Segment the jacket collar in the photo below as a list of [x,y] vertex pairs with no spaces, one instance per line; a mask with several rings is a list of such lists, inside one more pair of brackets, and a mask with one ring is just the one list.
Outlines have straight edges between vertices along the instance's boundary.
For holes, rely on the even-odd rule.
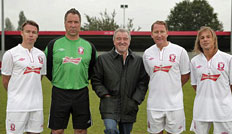
[[[113,48],[110,52],[112,55],[114,59],[118,57],[119,56],[121,56],[116,52],[115,51],[115,47],[113,47]],[[128,52],[129,52],[128,56],[131,56],[133,59],[135,56],[135,55],[129,47]]]

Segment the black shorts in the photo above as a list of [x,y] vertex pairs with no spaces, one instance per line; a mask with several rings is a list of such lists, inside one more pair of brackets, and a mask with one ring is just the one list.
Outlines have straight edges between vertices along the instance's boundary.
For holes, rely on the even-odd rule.
[[73,128],[76,129],[86,129],[91,126],[92,123],[91,118],[89,106],[89,99],[88,88],[86,87],[82,89],[78,90],[71,90],[61,89],[54,86],[53,85],[52,92],[52,99],[50,111],[49,123],[48,127],[51,129],[55,130],[60,129],[66,129],[69,121],[70,114],[72,114]]

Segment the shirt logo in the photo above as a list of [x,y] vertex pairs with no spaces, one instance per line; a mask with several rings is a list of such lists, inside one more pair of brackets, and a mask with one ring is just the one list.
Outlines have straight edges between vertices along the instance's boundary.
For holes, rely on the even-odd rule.
[[225,64],[223,62],[219,62],[218,64],[218,68],[216,68],[220,71],[224,71]]
[[26,71],[25,69],[24,74],[32,73],[33,72],[39,74],[40,74],[40,72],[41,68],[27,67],[26,66]]
[[169,57],[169,61],[171,62],[175,62],[176,56],[175,54],[170,54]]
[[208,79],[210,80],[217,81],[218,77],[219,79],[220,74],[212,75],[202,74],[201,81]]
[[43,58],[40,56],[38,56],[39,63],[42,64],[43,64]]
[[64,51],[65,49],[64,48],[60,48],[60,49],[57,50],[59,51]]
[[68,57],[64,57],[66,58],[63,58],[63,64],[68,63],[79,64],[80,63],[82,58],[74,58],[70,57],[72,58]]
[[84,54],[84,48],[83,47],[79,47],[78,50],[79,55],[80,54]]
[[154,66],[153,72],[161,71],[168,72],[170,71],[168,70],[170,70],[172,66],[163,66],[165,67],[159,66],[161,67],[157,66]]
[[150,56],[149,60],[153,60],[155,58],[151,57]]
[[195,67],[197,68],[201,68],[203,66],[199,65],[197,66]]
[[17,61],[24,61],[25,59],[26,58],[21,58]]
[[10,130],[13,131],[15,131],[15,124],[13,122],[10,126]]

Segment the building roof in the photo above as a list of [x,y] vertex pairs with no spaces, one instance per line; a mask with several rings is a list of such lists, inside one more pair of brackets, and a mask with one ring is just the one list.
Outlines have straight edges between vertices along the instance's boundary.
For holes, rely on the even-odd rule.
[[[93,43],[98,51],[107,51],[112,49],[113,45],[113,31],[81,31],[79,36]],[[169,30],[168,35],[169,33],[168,40],[183,47],[187,50],[189,51],[193,50],[194,45],[197,33],[196,31],[170,31]],[[131,32],[131,36],[132,38],[130,48],[135,51],[143,51],[155,43],[151,37],[151,32],[135,31],[137,32]],[[50,40],[66,35],[64,31],[39,31],[39,36],[35,45],[38,49],[44,50]],[[15,46],[19,43],[21,43],[21,38],[20,31],[5,31],[5,49],[7,50]],[[218,41],[219,49],[223,51],[230,51],[230,36],[231,32],[216,32],[218,39]]]

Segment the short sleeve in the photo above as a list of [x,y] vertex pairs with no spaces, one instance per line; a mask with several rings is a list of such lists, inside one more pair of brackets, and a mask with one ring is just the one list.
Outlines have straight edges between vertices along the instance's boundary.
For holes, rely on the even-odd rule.
[[46,70],[47,65],[46,67],[47,62],[46,57],[47,56],[43,55],[43,62],[44,60],[41,71],[41,75],[46,75],[46,72],[47,68]]
[[196,75],[197,73],[191,60],[190,66],[191,72],[190,76],[191,80],[191,85],[197,85],[197,76]]
[[180,56],[180,71],[182,75],[186,74],[190,72],[189,61],[189,57],[187,51],[184,49],[183,49]]
[[13,58],[10,52],[11,51],[7,51],[3,56],[2,62],[2,66],[1,73],[4,75],[11,75],[13,70]]
[[147,61],[147,59],[146,50],[143,55],[143,59],[144,67],[148,75],[150,75],[150,71]]

